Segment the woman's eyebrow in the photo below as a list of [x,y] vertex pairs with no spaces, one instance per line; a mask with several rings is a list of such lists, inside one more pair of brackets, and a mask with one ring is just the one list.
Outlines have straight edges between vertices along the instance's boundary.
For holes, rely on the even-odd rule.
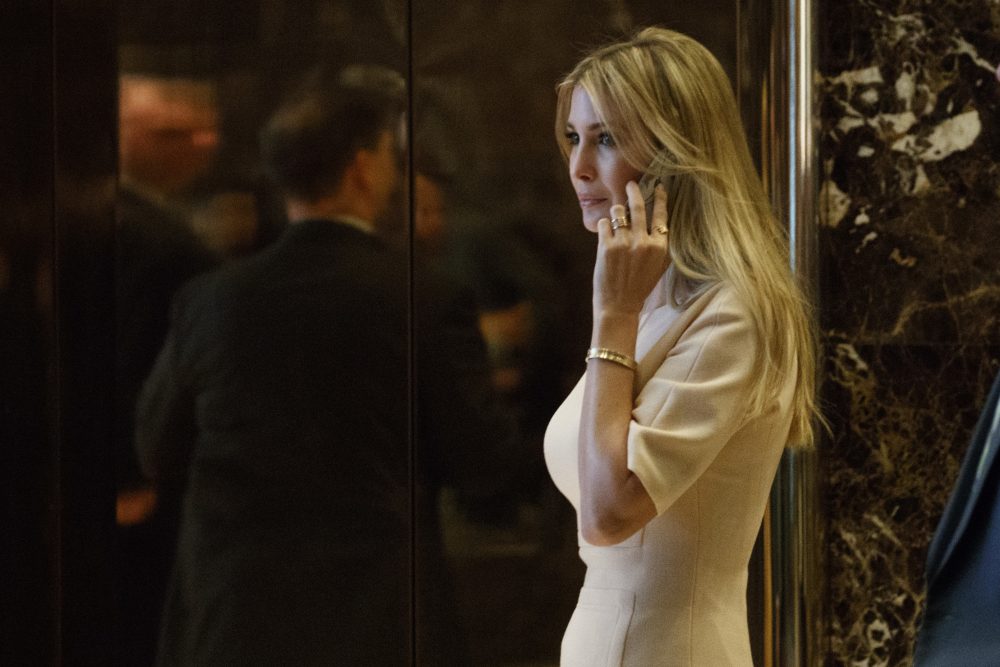
[[[584,129],[588,131],[600,130],[605,129],[606,125],[603,123],[599,122],[597,123],[593,123],[585,128]],[[566,129],[571,130],[576,130],[572,123],[566,123]]]

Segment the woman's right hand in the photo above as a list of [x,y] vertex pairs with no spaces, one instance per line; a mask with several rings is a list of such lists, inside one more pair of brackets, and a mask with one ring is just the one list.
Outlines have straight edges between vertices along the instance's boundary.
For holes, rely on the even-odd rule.
[[[593,305],[595,316],[638,316],[647,297],[669,264],[669,248],[667,218],[667,195],[662,183],[655,187],[651,224],[647,224],[646,206],[637,183],[630,181],[626,186],[630,215],[630,226],[612,229],[612,219],[602,218],[598,223],[598,247],[594,275]],[[625,217],[625,206],[616,203],[610,210],[613,219]]]

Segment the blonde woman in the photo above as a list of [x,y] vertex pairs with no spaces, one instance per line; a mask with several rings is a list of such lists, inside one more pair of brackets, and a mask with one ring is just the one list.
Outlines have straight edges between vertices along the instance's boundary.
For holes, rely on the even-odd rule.
[[556,484],[578,510],[580,555],[588,567],[585,582],[562,643],[562,666],[752,665],[745,603],[748,562],[783,448],[811,444],[814,409],[814,342],[807,310],[788,267],[786,240],[772,213],[750,157],[729,81],[715,58],[696,41],[672,31],[650,27],[629,40],[603,47],[582,60],[558,87],[557,133],[580,204],[584,226],[598,237],[593,289],[593,328],[585,375],[551,419],[545,439],[546,462]]

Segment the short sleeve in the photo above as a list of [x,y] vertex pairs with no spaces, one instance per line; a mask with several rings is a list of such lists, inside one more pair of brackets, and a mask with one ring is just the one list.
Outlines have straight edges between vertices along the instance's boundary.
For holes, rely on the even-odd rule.
[[640,391],[637,397],[628,434],[628,466],[640,479],[660,514],[667,510],[703,473],[742,424],[747,413],[752,382],[751,372],[756,350],[756,340],[749,314],[730,291],[719,292],[711,304],[691,323],[653,376]]

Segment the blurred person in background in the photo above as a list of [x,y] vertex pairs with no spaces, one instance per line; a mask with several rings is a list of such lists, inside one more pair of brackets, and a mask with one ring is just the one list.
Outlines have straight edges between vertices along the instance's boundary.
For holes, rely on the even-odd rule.
[[[456,251],[449,188],[451,178],[439,159],[426,151],[414,156],[413,234],[416,311],[417,397],[421,419],[420,433],[431,439],[426,450],[436,457],[430,471],[437,471],[429,481],[434,489],[451,488],[460,507],[469,518],[495,525],[509,525],[517,515],[517,494],[531,468],[529,459],[530,451],[511,406],[503,400],[505,389],[495,382],[497,370],[490,355],[492,330],[484,328],[474,283],[458,272],[455,262]],[[479,462],[463,459],[469,454],[478,454]],[[481,474],[484,467],[489,470],[488,479]],[[446,375],[439,372],[443,367],[451,370]]]
[[344,70],[331,80],[315,76],[270,119],[260,136],[265,171],[283,193],[289,226],[267,249],[190,283],[176,299],[171,331],[145,387],[138,410],[137,445],[144,470],[152,479],[186,483],[177,561],[158,654],[158,664],[408,664],[412,649],[411,613],[417,618],[415,647],[421,664],[463,665],[465,653],[440,537],[437,497],[443,484],[462,485],[473,494],[489,493],[502,479],[503,461],[514,453],[480,390],[482,343],[460,300],[440,299],[436,274],[415,269],[417,310],[412,323],[416,365],[416,443],[410,433],[409,259],[398,243],[379,236],[377,221],[390,211],[402,180],[403,79],[360,66]]
[[240,258],[259,251],[277,239],[288,225],[280,195],[262,176],[249,176],[233,176],[204,179],[190,197],[190,221],[192,229],[202,244],[222,262]]
[[144,471],[154,480],[186,483],[176,564],[156,664],[404,664],[409,650],[410,512],[407,388],[405,266],[375,234],[373,222],[387,206],[399,184],[399,96],[371,88],[340,86],[305,91],[280,108],[261,132],[264,169],[283,192],[289,225],[280,239],[258,254],[236,261],[187,285],[175,301],[171,331],[142,394],[137,417],[137,447]]
[[117,198],[116,298],[116,405],[115,436],[117,497],[116,512],[116,628],[122,664],[152,664],[163,601],[175,546],[179,489],[170,485],[154,485],[141,474],[136,460],[133,435],[135,404],[140,389],[167,334],[171,298],[185,281],[216,266],[216,259],[197,239],[177,200],[210,167],[217,151],[219,131],[214,85],[209,80],[129,73],[119,77],[119,182]]
[[218,111],[215,86],[210,80],[199,78],[169,77],[153,74],[125,73],[119,79],[119,166],[122,187],[159,203],[165,203],[179,195],[208,169],[215,157],[219,143]]

